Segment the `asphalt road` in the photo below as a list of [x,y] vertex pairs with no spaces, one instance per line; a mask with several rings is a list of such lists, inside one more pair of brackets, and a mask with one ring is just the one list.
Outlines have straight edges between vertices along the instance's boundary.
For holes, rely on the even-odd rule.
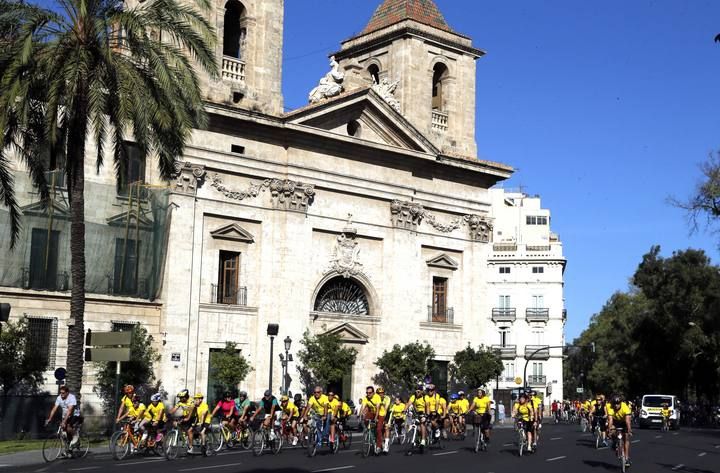
[[[514,442],[514,432],[510,429],[496,429],[488,451],[477,454],[473,452],[470,440],[448,442],[444,450],[430,450],[423,454],[408,457],[398,450],[387,456],[364,458],[359,453],[360,437],[355,437],[351,449],[333,455],[323,450],[314,458],[308,458],[302,449],[286,449],[276,456],[269,454],[257,458],[250,452],[238,450],[225,451],[213,457],[182,457],[174,461],[134,456],[119,462],[112,460],[108,453],[95,453],[82,460],[59,460],[51,464],[44,464],[39,452],[34,452],[38,457],[38,463],[21,467],[10,465],[0,457],[0,472],[57,473],[110,473],[115,472],[150,473],[167,472],[190,473],[238,473],[243,472],[310,473],[333,472],[363,473],[394,472],[430,473],[471,470],[475,473],[515,473],[526,470],[534,473],[557,472],[588,472],[599,473],[619,471],[619,465],[609,448],[596,450],[591,434],[582,434],[576,425],[545,425],[538,453],[519,457]],[[720,431],[686,429],[675,432],[662,433],[656,430],[642,430],[636,429],[631,450],[632,472],[648,472],[720,473]]]

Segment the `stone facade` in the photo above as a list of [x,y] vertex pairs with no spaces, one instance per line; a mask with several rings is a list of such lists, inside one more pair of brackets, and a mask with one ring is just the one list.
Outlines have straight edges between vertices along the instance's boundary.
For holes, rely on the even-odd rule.
[[[268,387],[270,339],[266,334],[267,324],[280,324],[276,354],[285,336],[292,337],[294,354],[304,333],[336,333],[358,350],[358,361],[339,388],[345,397],[357,398],[376,372],[373,361],[393,345],[418,341],[433,344],[440,369],[465,345],[497,345],[499,324],[493,319],[499,296],[509,294],[522,315],[511,322],[518,347],[514,360],[516,374],[535,328],[545,330],[540,344],[561,344],[564,322],[561,275],[565,265],[560,240],[549,232],[549,212],[539,208],[539,200],[490,188],[513,174],[511,166],[475,159],[475,59],[481,55],[464,36],[407,19],[344,43],[339,60],[346,70],[345,92],[286,114],[281,114],[282,0],[247,0],[241,5],[247,29],[242,99],[233,104],[233,80],[204,81],[211,125],[194,133],[172,182],[161,182],[149,156],[143,180],[157,186],[167,186],[169,220],[158,295],[152,302],[138,297],[90,296],[85,326],[94,330],[109,330],[116,319],[146,325],[162,355],[156,375],[170,394],[183,389],[209,391],[211,353],[233,340],[254,369],[240,387],[257,397]],[[14,305],[13,314],[53,315],[58,319],[55,366],[64,365],[66,326],[69,315],[68,293],[0,287],[1,296]],[[447,63],[450,84],[443,92],[449,117],[442,134],[432,130],[432,70],[436,61]],[[382,76],[398,82],[399,110],[373,89],[364,72],[368,63],[377,63]],[[531,295],[544,295],[550,317],[521,320]],[[554,351],[545,369],[554,395],[562,393],[561,360]],[[544,227],[518,225],[529,208],[548,218]],[[408,41],[372,40],[400,28],[413,27]],[[88,179],[113,186],[113,170],[107,166],[98,174],[87,172]],[[215,4],[214,19],[222,36],[226,3]],[[88,364],[84,395],[93,403],[93,367]],[[330,286],[355,293],[346,300],[327,296]],[[273,390],[281,385],[281,365],[276,358],[273,365]],[[290,363],[291,391],[300,390],[294,363]],[[497,267],[511,265],[512,281],[499,277]],[[444,303],[436,304],[434,285],[444,284]],[[542,278],[525,270],[544,265]],[[35,197],[28,186],[24,198],[30,203]],[[228,292],[227,273],[236,278]],[[18,180],[24,182],[22,169],[18,163]],[[88,155],[97,147],[89,140]],[[106,200],[123,203],[113,194]]]

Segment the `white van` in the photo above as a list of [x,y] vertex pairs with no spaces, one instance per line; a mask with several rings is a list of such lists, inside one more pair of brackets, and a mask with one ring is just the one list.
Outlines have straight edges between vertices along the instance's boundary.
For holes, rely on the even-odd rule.
[[642,397],[640,415],[638,420],[640,428],[647,428],[652,426],[661,427],[662,423],[662,415],[661,413],[663,404],[667,403],[671,413],[669,420],[669,427],[675,430],[679,428],[680,422],[680,412],[677,397],[673,395],[655,394],[647,394]]

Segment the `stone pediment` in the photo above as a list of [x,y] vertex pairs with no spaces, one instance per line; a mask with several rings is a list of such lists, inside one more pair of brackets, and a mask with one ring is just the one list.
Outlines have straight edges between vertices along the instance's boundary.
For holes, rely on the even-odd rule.
[[235,223],[232,223],[219,228],[210,233],[213,238],[249,243],[254,243],[254,238],[252,234]]
[[[368,87],[345,93],[337,97],[319,102],[288,113],[284,116],[289,123],[308,126],[386,145],[398,147],[414,151],[439,154],[439,150],[418,130],[373,89]],[[356,135],[351,135],[348,127],[354,127]]]
[[133,209],[119,213],[106,219],[109,226],[125,226],[129,223],[130,227],[135,227],[137,224],[140,228],[147,229],[152,228],[153,222],[143,215],[138,213],[137,209]]
[[432,267],[436,267],[445,269],[456,270],[459,268],[459,263],[445,253],[441,254],[428,260],[427,261],[427,265]]
[[21,208],[23,215],[44,216],[42,217],[49,216],[50,209],[52,209],[53,218],[69,218],[69,208],[64,204],[53,199],[50,204],[46,209],[41,202],[36,202],[25,206]]
[[349,323],[344,323],[325,332],[325,334],[331,334],[339,336],[343,343],[362,344],[368,343],[369,339],[368,335],[367,335]]

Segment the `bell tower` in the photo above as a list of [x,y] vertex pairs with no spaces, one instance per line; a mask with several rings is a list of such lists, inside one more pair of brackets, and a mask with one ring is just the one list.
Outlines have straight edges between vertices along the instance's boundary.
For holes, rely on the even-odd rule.
[[282,64],[284,0],[214,0],[213,10],[209,19],[215,25],[217,36],[216,53],[220,76],[216,79],[202,78],[206,99],[212,102],[275,115],[283,113],[282,80]]
[[401,114],[426,135],[442,152],[475,158],[478,154],[475,139],[475,112],[476,60],[485,53],[474,47],[470,38],[454,31],[449,25],[433,0],[384,0],[374,13],[364,30],[358,35],[343,42],[340,52],[333,53],[346,74],[345,89],[368,86],[385,78],[392,82],[400,81],[395,93],[401,104]]

